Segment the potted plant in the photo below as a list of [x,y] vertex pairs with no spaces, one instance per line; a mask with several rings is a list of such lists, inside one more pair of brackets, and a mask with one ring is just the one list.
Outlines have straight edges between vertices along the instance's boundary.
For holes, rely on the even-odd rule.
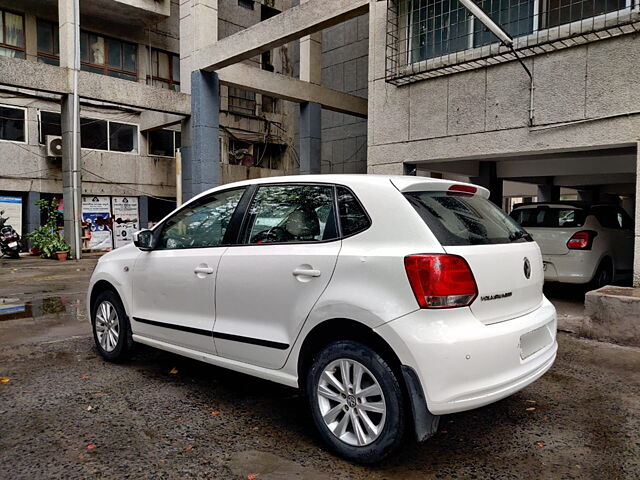
[[62,261],[66,260],[70,251],[70,247],[62,237],[57,233],[57,208],[58,202],[55,198],[49,201],[45,200],[41,200],[37,202],[43,215],[47,221],[40,227],[29,233],[25,236],[32,245],[32,250],[37,250],[42,258],[56,258]]

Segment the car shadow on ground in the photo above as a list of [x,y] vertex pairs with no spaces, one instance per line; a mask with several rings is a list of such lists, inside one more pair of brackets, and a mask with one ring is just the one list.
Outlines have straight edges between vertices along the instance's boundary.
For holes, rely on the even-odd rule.
[[[228,446],[232,451],[237,448],[245,448],[245,444],[234,445],[238,429],[257,439],[260,450],[325,471],[327,464],[353,473],[352,478],[372,478],[403,479],[424,478],[424,472],[437,472],[445,477],[455,476],[461,467],[469,474],[469,478],[488,478],[494,472],[513,471],[516,477],[521,473],[534,471],[543,460],[538,456],[553,434],[550,419],[561,405],[557,397],[532,387],[486,407],[466,412],[442,416],[437,435],[420,445],[413,440],[412,432],[408,431],[402,449],[388,459],[376,465],[364,467],[352,464],[335,457],[327,451],[311,419],[304,394],[295,389],[144,346],[140,346],[129,367],[158,381],[179,382],[186,391],[185,396],[195,405],[209,405],[222,415],[234,417],[234,425],[227,430],[204,433],[213,437],[207,440]],[[310,466],[307,458],[310,451],[313,459]]]

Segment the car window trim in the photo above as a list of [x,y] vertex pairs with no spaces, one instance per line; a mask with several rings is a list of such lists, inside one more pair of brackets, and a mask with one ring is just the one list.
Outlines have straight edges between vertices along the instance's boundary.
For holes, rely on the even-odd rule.
[[[211,198],[221,194],[230,192],[236,190],[244,190],[243,194],[240,199],[231,217],[229,227],[231,227],[233,221],[236,213],[240,206],[242,201],[247,194],[248,186],[244,185],[215,191],[192,201],[187,202],[180,206],[180,208],[175,211],[158,224],[153,227],[152,231],[154,235],[154,245],[156,245],[162,233],[166,223],[177,215],[183,210],[196,204],[201,205],[205,203]],[[229,229],[228,227],[220,245],[199,246],[193,246],[181,248],[169,249],[159,249],[154,247],[151,251],[168,251],[213,248],[227,247],[230,245],[226,243],[227,237],[227,233]]]
[[335,184],[327,182],[271,182],[267,183],[259,183],[251,185],[253,188],[251,198],[246,207],[242,220],[242,225],[236,239],[236,243],[226,246],[257,246],[261,247],[277,245],[312,245],[323,244],[342,240],[343,237],[340,236],[341,230],[337,226],[338,236],[334,239],[314,241],[280,242],[273,242],[260,244],[252,243],[241,243],[241,240],[244,236],[247,230],[248,224],[248,213],[260,187],[285,186],[315,186],[332,187],[334,202],[334,216],[338,226],[339,222],[339,216],[335,206],[337,201],[337,190]]

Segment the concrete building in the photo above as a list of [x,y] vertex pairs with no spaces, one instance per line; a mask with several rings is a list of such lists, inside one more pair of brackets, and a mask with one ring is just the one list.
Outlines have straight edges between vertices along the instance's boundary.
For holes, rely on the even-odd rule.
[[[368,167],[370,173],[401,173],[415,169],[419,173],[459,176],[491,188],[493,200],[500,204],[506,181],[516,181],[540,200],[558,200],[561,188],[572,188],[580,199],[618,201],[633,214],[637,188],[638,142],[640,138],[640,99],[637,94],[640,73],[635,66],[640,58],[640,16],[637,2],[624,1],[604,4],[593,0],[583,0],[569,4],[531,1],[482,3],[514,39],[513,51],[502,44],[459,3],[390,0],[370,3],[370,21]],[[640,283],[640,249],[636,249],[635,283]],[[640,215],[636,215],[636,246],[640,239]]]
[[[78,74],[79,94],[80,147],[79,186],[86,204],[96,197],[112,209],[115,197],[124,197],[139,205],[139,224],[144,226],[161,218],[175,206],[176,184],[175,152],[181,145],[181,124],[190,114],[190,70],[181,70],[180,5],[177,0],[81,0],[80,5],[80,70]],[[71,137],[65,125],[65,112],[70,115],[73,59],[73,0],[0,0],[0,209],[6,208],[13,218],[9,222],[23,234],[41,224],[36,200],[62,196],[65,176],[73,150]],[[294,103],[223,84],[220,90],[219,183],[263,176],[288,174],[298,171],[294,124],[297,113]],[[208,37],[214,32],[222,38],[268,18],[289,7],[287,0],[264,2],[221,0],[215,25],[207,24],[202,33]],[[252,67],[284,75],[293,74],[292,54],[290,45],[282,45],[247,61]],[[187,190],[184,197],[190,197],[194,192]]]
[[[491,188],[493,201],[503,206],[504,196],[552,200],[569,191],[580,199],[605,199],[619,202],[630,211],[635,213],[636,181],[640,132],[640,104],[637,96],[640,17],[636,0],[601,3],[596,0],[583,0],[569,4],[531,0],[478,2],[507,33],[502,44],[483,23],[481,12],[474,15],[460,3],[431,0],[313,0],[293,7],[275,17],[201,49],[191,67],[197,76],[205,72],[223,80],[227,70],[264,50],[312,35],[332,33],[331,39],[322,38],[322,56],[315,50],[301,51],[300,94],[295,101],[309,99],[318,81],[304,73],[302,66],[322,62],[321,87],[363,94],[360,42],[364,40],[360,25],[368,24],[367,107],[367,171],[371,173],[434,175],[471,180]],[[312,167],[311,171],[360,171],[359,167],[346,167],[354,149],[353,138],[362,137],[360,122],[345,121],[345,114],[354,114],[356,103],[342,104],[340,114],[322,113],[322,127],[311,138],[320,137],[322,167]],[[303,127],[310,111],[303,103],[300,122],[301,158],[308,154],[313,163],[318,161],[313,149],[304,152],[302,139],[310,135]],[[337,109],[325,95],[318,93],[323,112]],[[635,282],[640,284],[640,250],[636,256]],[[206,102],[206,96],[193,94],[192,105]],[[636,244],[640,246],[640,229],[636,228]]]
[[[139,132],[160,128],[179,129],[183,166],[181,186],[184,198],[229,180],[283,172],[409,173],[467,179],[490,187],[494,202],[507,206],[518,198],[555,199],[570,192],[577,197],[618,201],[631,212],[636,212],[638,145],[640,138],[640,101],[637,95],[640,17],[637,0],[560,2],[531,0],[478,2],[514,41],[503,44],[459,1],[421,0],[317,0],[282,2],[238,0],[182,0],[178,2],[139,0],[83,1],[82,28],[99,35],[109,33],[136,45],[140,66],[134,81],[115,78],[134,74],[122,68],[110,76],[82,71],[79,75],[82,115],[118,124],[139,123]],[[8,104],[25,107],[31,117],[29,140],[10,145],[8,166],[26,149],[44,150],[34,142],[40,102],[63,103],[70,92],[67,69],[47,65],[37,49],[37,17],[55,19],[56,1],[23,3],[27,61],[0,57],[0,82]],[[149,139],[139,134],[138,152],[83,152],[83,193],[96,194],[128,186],[162,198],[174,195],[172,160],[147,155]],[[179,54],[179,93],[144,84],[177,81],[145,70],[150,47]],[[2,191],[49,192],[48,182],[40,177],[9,179],[6,171]],[[91,20],[92,8],[109,8],[114,17],[97,25]],[[56,168],[53,159],[39,159],[29,169]],[[636,256],[635,281],[640,284],[640,253]],[[253,158],[254,167],[238,165],[246,156]],[[60,19],[71,0],[60,0]],[[103,183],[91,171],[117,183]],[[65,50],[61,28],[61,65]]]

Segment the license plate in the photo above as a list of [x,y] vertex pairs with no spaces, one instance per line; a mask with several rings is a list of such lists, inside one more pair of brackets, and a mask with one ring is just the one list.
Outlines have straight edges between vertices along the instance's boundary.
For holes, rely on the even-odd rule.
[[8,242],[8,247],[11,248],[17,247],[17,242],[10,242],[9,244]]
[[520,337],[520,355],[523,360],[529,357],[552,343],[552,337],[548,327],[545,325],[525,334]]

